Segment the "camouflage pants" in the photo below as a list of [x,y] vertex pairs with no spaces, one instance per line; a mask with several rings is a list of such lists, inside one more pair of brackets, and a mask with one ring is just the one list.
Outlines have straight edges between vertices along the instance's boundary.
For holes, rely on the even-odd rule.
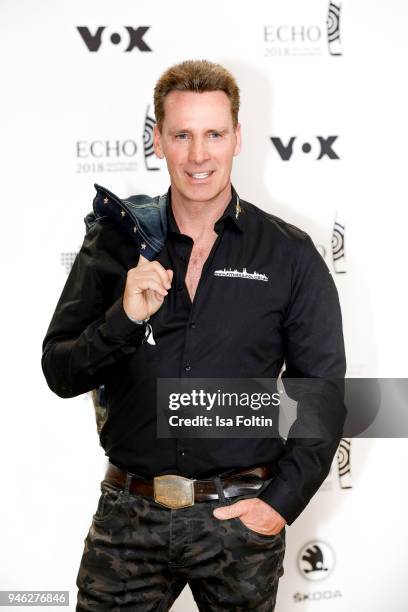
[[[199,502],[190,507],[172,510],[164,507],[147,497],[133,494],[126,490],[117,488],[103,480],[101,484],[101,495],[87,536],[76,582],[78,591],[76,611],[108,611],[157,612],[168,611],[188,582],[199,610],[207,612],[223,610],[269,612],[274,611],[279,578],[283,575],[283,561],[285,550],[285,528],[277,535],[267,536],[248,529],[239,518],[220,520],[212,515],[213,508],[256,496],[258,492],[227,499],[223,496],[219,479],[215,478],[217,488],[223,499]],[[270,481],[264,481],[263,489]]]

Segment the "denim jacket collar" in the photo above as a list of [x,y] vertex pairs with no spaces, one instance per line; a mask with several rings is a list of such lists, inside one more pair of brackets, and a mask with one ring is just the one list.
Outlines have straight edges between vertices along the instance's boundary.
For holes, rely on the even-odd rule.
[[138,252],[149,260],[153,260],[164,246],[167,234],[167,223],[166,206],[167,194],[153,197],[143,194],[131,196],[126,199],[122,199],[103,186],[95,184],[96,193],[93,203],[93,212],[88,213],[84,219],[87,230],[100,219],[106,217],[112,218],[121,228],[129,234],[136,245]]
[[[171,188],[163,195],[152,197],[144,194],[131,196],[126,199],[122,199],[106,188],[95,183],[96,194],[93,203],[93,211],[87,214],[84,219],[87,231],[100,219],[106,217],[111,218],[130,235],[137,247],[139,253],[149,260],[153,260],[163,248],[166,240],[168,229],[179,232],[172,214],[167,215],[168,206],[171,196]],[[242,204],[233,186],[232,187],[232,197],[221,218],[216,222],[215,227],[226,218],[231,219],[239,230],[243,231],[244,227],[243,210]]]

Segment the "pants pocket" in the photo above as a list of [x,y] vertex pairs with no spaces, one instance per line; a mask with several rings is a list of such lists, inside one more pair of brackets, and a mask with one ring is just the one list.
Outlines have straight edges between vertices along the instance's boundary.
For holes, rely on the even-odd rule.
[[234,517],[233,519],[238,525],[241,529],[245,530],[247,534],[251,537],[257,538],[266,541],[271,541],[280,536],[281,532],[277,534],[263,534],[259,532],[253,530],[246,526],[243,522],[239,517]]
[[95,513],[93,516],[93,521],[97,523],[103,523],[114,517],[122,499],[124,491],[104,481],[101,482],[101,494],[99,498],[97,508]]
[[[285,534],[281,532],[285,529],[285,528],[276,534],[263,534],[259,532],[253,530],[246,526],[240,517],[234,517],[232,520],[236,522],[237,526],[241,529],[245,531],[248,537],[262,541],[272,541],[276,538]],[[258,497],[259,493],[269,484],[270,480],[265,481],[261,488],[256,492],[243,495],[232,498],[230,498],[230,504],[246,499],[252,499]]]

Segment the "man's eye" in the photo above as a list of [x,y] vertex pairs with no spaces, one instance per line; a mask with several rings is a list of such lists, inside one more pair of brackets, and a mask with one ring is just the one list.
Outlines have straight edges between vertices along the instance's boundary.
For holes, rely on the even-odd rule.
[[211,131],[210,136],[212,139],[216,139],[222,136],[221,135],[219,132],[212,132]]
[[181,134],[176,134],[175,138],[179,140],[186,140],[188,138],[188,134],[184,133],[179,133]]

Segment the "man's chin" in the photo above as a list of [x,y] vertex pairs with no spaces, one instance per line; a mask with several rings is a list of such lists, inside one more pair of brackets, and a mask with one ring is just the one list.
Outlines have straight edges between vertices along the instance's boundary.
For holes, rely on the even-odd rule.
[[182,198],[188,200],[198,202],[207,202],[211,201],[215,199],[222,193],[223,189],[221,186],[201,185],[197,185],[193,186],[188,186],[181,189],[176,188]]

